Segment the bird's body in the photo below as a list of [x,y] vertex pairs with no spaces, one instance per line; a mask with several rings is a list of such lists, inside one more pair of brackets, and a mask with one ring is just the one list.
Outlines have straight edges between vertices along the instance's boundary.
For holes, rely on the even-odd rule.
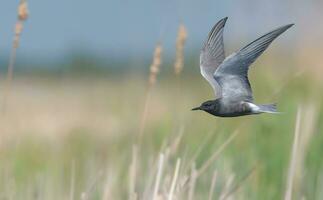
[[267,113],[276,113],[276,104],[260,105],[253,103],[253,99],[252,90],[248,78],[248,70],[250,65],[263,53],[273,40],[293,25],[291,24],[278,28],[264,35],[226,58],[225,57],[223,41],[223,29],[227,19],[226,17],[217,23],[212,29],[207,38],[201,51],[200,58],[200,68],[202,76],[208,81],[214,90],[217,99],[204,102],[201,106],[193,109],[194,110],[202,110],[219,117],[234,117],[254,114]]
[[272,113],[275,113],[275,104],[261,105],[257,105],[253,103],[241,100],[242,101],[237,101],[231,102],[225,101],[221,98],[216,99],[208,101],[203,103],[204,104],[202,108],[198,106],[199,110],[203,110],[208,113],[215,116],[224,117],[235,117],[247,115],[259,114],[264,112],[262,109],[269,109],[265,112]]

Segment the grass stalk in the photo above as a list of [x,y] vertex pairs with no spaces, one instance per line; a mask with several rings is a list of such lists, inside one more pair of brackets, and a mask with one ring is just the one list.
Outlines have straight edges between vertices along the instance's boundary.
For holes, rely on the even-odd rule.
[[222,200],[229,198],[229,195],[226,194],[229,194],[229,189],[230,191],[231,186],[233,183],[235,175],[234,174],[230,174],[228,177],[228,180],[227,178],[226,183],[224,189],[222,190],[222,194],[221,194],[219,199]]
[[176,164],[174,175],[172,181],[170,190],[168,198],[168,200],[173,200],[174,197],[174,193],[178,177],[179,173],[180,165],[181,161],[180,158],[178,158]]
[[69,198],[70,200],[74,200],[75,188],[75,162],[74,160],[72,161],[71,172],[70,192]]
[[185,43],[187,39],[187,32],[185,26],[181,23],[178,28],[178,31],[176,41],[176,52],[174,64],[174,73],[176,77],[176,84],[174,97],[174,109],[173,107],[174,113],[174,117],[176,121],[175,124],[181,124],[181,118],[180,113],[181,113],[179,108],[180,108],[181,90],[181,81],[180,76],[183,70],[184,66],[184,49]]
[[18,6],[18,12],[17,10],[18,16],[17,21],[15,25],[14,33],[14,37],[11,51],[9,61],[7,72],[6,82],[4,90],[4,94],[3,105],[2,110],[5,111],[6,109],[8,98],[10,97],[10,93],[13,76],[14,67],[16,59],[17,50],[19,46],[21,34],[23,30],[23,26],[24,22],[28,19],[29,14],[27,2],[26,0],[20,0],[20,2]]
[[[208,132],[207,134],[193,155],[189,160],[188,162],[187,162],[189,166],[194,162],[195,162],[198,157],[201,153],[206,145],[207,145],[210,140],[212,136],[213,132],[209,131],[211,132]],[[184,170],[182,171],[187,171],[188,167],[185,167],[184,165]]]
[[137,165],[137,156],[138,154],[137,147],[135,144],[132,149],[132,160],[129,171],[129,200],[132,200],[134,196],[136,196],[136,187]]
[[106,179],[104,185],[102,197],[102,200],[107,200],[111,198],[111,194],[110,187],[109,178],[110,178],[108,173],[107,171]]
[[291,158],[289,166],[287,184],[285,194],[285,200],[291,200],[292,198],[293,185],[295,174],[297,162],[297,153],[299,141],[300,133],[300,129],[301,117],[302,111],[300,107],[299,106],[297,113],[295,128],[293,146],[292,144]]
[[234,186],[223,195],[223,199],[227,199],[226,198],[231,196],[234,193],[239,190],[242,185],[242,183],[244,183],[255,171],[257,167],[257,165],[256,165],[251,169],[241,178],[240,179]]
[[216,184],[217,176],[217,172],[215,169],[213,174],[210,188],[208,200],[212,200],[213,198],[214,191]]
[[238,130],[234,132],[230,135],[230,136],[219,148],[211,157],[207,160],[197,172],[197,177],[198,177],[205,172],[210,165],[214,162],[227,146],[231,143],[234,138],[238,135],[239,131]]
[[152,200],[157,200],[159,188],[160,183],[162,175],[163,169],[164,159],[164,155],[162,154],[160,154],[158,168],[156,179],[155,183],[153,196]]
[[195,165],[195,163],[193,163],[191,169],[191,173],[189,187],[188,200],[193,200],[194,198],[194,194],[195,188],[197,177],[197,173]]
[[149,104],[151,96],[151,91],[156,82],[162,60],[162,53],[163,49],[161,44],[159,43],[158,43],[155,48],[153,56],[153,60],[152,63],[150,67],[150,73],[149,77],[148,86],[146,94],[146,96],[144,104],[144,109],[141,118],[139,132],[139,137],[138,139],[140,144],[140,142],[145,130],[146,122],[148,111]]
[[103,173],[102,171],[99,171],[97,176],[92,178],[94,179],[91,182],[90,180],[90,185],[88,187],[85,191],[81,193],[81,195],[80,199],[82,200],[86,200],[91,199],[91,195],[95,189],[99,181],[102,177]]

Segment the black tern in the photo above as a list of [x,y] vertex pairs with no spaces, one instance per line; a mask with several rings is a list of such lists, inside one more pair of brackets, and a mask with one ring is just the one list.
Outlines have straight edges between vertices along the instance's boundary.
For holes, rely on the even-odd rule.
[[207,101],[201,104],[202,105],[191,110],[202,110],[217,117],[236,117],[240,116],[264,113],[277,113],[276,104],[271,104],[259,105],[254,103],[253,98],[252,91],[248,77],[249,66],[257,59],[278,36],[295,24],[289,24],[278,28],[266,34],[225,58],[225,54],[223,40],[223,30],[228,17],[222,19],[216,24],[214,26],[208,35],[200,54],[200,70],[202,75],[211,85],[216,95],[216,99]]

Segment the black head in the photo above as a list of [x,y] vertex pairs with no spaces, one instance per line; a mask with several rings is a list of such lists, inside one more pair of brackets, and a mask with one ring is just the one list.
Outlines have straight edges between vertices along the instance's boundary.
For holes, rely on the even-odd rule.
[[201,110],[211,113],[215,113],[217,112],[219,108],[219,104],[217,100],[211,100],[207,101],[201,104],[201,106],[191,109],[194,111],[197,110]]

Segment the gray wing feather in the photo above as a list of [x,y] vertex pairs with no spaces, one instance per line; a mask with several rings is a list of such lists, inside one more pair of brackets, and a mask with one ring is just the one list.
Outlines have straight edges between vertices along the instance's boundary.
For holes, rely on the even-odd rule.
[[249,67],[267,48],[273,41],[277,37],[284,32],[294,24],[289,24],[276,29],[264,35],[251,43],[247,45],[237,52],[232,54],[227,58],[224,61],[218,68],[215,72],[214,75],[215,80],[218,82],[222,90],[222,96],[231,98],[247,100],[248,101],[253,101],[252,92],[250,84],[248,78],[248,71]]
[[200,68],[202,76],[210,83],[213,88],[215,92],[216,96],[220,96],[221,93],[220,88],[218,84],[215,80],[213,76],[214,73],[218,67],[223,61],[225,57],[224,47],[223,40],[223,29],[227,20],[227,17],[222,19],[217,23],[216,23],[209,33],[207,38],[201,51],[200,58]]

